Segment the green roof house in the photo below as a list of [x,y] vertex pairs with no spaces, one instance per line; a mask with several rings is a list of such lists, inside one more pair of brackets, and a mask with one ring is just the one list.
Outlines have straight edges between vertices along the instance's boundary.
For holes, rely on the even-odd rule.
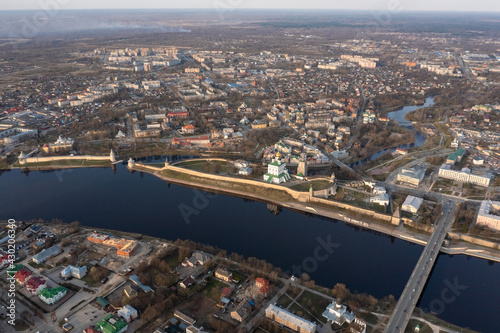
[[68,289],[64,287],[60,286],[55,287],[57,288],[48,288],[48,287],[41,290],[38,294],[40,299],[44,302],[49,305],[53,305],[54,304],[64,297],[67,293]]

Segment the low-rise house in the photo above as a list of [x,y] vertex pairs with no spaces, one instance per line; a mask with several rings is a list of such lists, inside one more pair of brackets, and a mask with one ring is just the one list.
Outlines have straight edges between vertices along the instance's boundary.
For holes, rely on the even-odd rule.
[[56,286],[58,287],[52,288],[47,287],[41,290],[38,294],[40,299],[44,302],[49,305],[52,305],[56,303],[61,299],[67,294],[68,290],[67,288],[60,286]]
[[34,295],[38,295],[39,292],[43,289],[47,287],[46,280],[41,277],[37,276],[29,279],[25,284],[26,287],[28,291],[29,292]]
[[269,281],[263,278],[257,277],[255,283],[256,287],[259,288],[259,292],[265,296],[266,297],[269,295],[270,291],[270,285]]
[[192,277],[187,277],[187,278],[180,282],[179,284],[182,288],[186,289],[193,285],[194,283],[194,281]]
[[193,253],[193,254],[190,259],[185,260],[182,264],[183,267],[189,266],[193,267],[198,265],[202,265],[203,267],[210,257],[206,254],[200,251],[197,251]]
[[39,253],[33,256],[32,261],[36,263],[36,264],[40,264],[44,262],[50,258],[57,255],[61,252],[60,248],[56,245],[50,248],[46,249],[45,249]]
[[119,310],[117,312],[118,315],[124,318],[125,322],[129,323],[138,317],[138,313],[136,309],[127,304]]
[[82,279],[87,273],[87,267],[85,266],[80,267],[71,265],[66,267],[62,270],[60,274],[62,278],[66,279],[70,277],[74,277],[78,279]]
[[244,301],[239,304],[237,308],[233,310],[230,314],[232,319],[233,319],[239,322],[243,322],[245,319],[250,313],[252,309],[251,305],[246,301]]
[[215,276],[220,279],[224,281],[228,282],[232,281],[233,277],[232,273],[228,270],[224,268],[218,268],[215,272]]
[[17,282],[22,286],[32,277],[32,273],[26,269],[21,269],[14,274],[14,276]]

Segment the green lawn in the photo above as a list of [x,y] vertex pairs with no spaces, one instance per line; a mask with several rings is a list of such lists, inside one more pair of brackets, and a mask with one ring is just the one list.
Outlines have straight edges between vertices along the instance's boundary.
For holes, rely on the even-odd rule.
[[239,283],[241,283],[245,280],[246,280],[248,276],[239,272],[233,272],[233,279],[239,281]]
[[298,304],[294,302],[290,307],[288,310],[288,311],[293,312],[295,312],[295,314],[309,321],[314,322],[321,319],[323,323],[327,322],[322,320],[325,320],[323,317],[319,318],[315,318],[309,314],[306,310],[308,310],[310,313],[310,309],[304,308],[302,307]]
[[277,303],[278,305],[282,305],[283,308],[287,308],[292,302],[293,301],[288,295],[284,294],[278,299]]
[[218,302],[220,298],[221,294],[221,289],[228,286],[228,285],[219,280],[215,278],[209,277],[208,282],[203,292],[203,295],[208,298],[212,299],[213,301]]
[[296,301],[298,303],[304,308],[308,310],[313,315],[324,323],[326,323],[326,319],[322,315],[326,308],[331,302],[327,299],[319,295],[312,293],[309,291],[304,291],[301,295]]
[[181,172],[170,170],[164,170],[159,173],[167,177],[176,179],[195,183],[201,186],[204,185],[210,185],[228,189],[235,190],[264,197],[273,200],[284,202],[289,201],[293,201],[293,198],[287,193],[283,190],[263,188],[257,184],[255,186],[253,185],[243,184],[232,182],[229,176],[227,182],[222,181],[218,181],[207,179],[202,177],[192,176]]
[[184,168],[195,171],[214,174],[227,173],[231,170],[229,170],[228,162],[222,161],[193,160],[185,161],[176,164],[175,166]]
[[368,323],[373,324],[371,325],[376,325],[378,322],[379,321],[377,316],[371,313],[360,312],[359,315],[362,319],[363,319]]
[[309,191],[310,187],[312,186],[314,191],[321,190],[327,188],[332,185],[330,181],[323,180],[325,181],[317,181],[303,182],[299,184],[290,187],[290,189],[297,191],[305,192]]

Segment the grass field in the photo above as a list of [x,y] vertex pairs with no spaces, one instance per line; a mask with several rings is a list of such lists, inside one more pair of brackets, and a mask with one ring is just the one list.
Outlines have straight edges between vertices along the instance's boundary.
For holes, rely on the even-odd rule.
[[332,185],[330,181],[323,180],[325,181],[315,181],[305,182],[290,187],[290,189],[297,191],[306,192],[310,190],[311,185],[314,191],[321,190],[327,188]]
[[176,164],[175,166],[184,168],[195,171],[209,173],[214,174],[227,173],[230,171],[228,166],[228,162],[215,160],[216,161],[198,160],[190,160],[188,161],[184,161]]
[[322,322],[326,324],[326,318],[323,317],[322,314],[330,303],[329,300],[319,295],[310,292],[306,290],[301,295],[296,301],[299,304],[305,309],[306,309],[313,315]]
[[278,299],[277,304],[282,306],[283,308],[287,308],[292,302],[293,300],[286,294],[284,294]]
[[170,178],[178,179],[179,180],[192,182],[198,185],[210,185],[231,190],[234,190],[256,195],[261,197],[279,201],[283,202],[292,201],[293,199],[290,195],[283,190],[265,188],[257,185],[254,186],[252,185],[236,183],[231,181],[230,177],[227,182],[221,181],[212,180],[201,177],[192,176],[181,172],[170,170],[163,170],[160,174]]

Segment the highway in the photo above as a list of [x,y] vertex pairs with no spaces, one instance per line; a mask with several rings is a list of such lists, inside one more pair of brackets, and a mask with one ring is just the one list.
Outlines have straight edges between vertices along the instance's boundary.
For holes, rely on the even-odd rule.
[[431,271],[446,235],[447,231],[453,222],[456,204],[450,200],[443,202],[442,213],[443,214],[436,224],[435,230],[424,249],[420,258],[417,263],[397,304],[391,316],[384,332],[389,333],[395,333],[404,332]]

